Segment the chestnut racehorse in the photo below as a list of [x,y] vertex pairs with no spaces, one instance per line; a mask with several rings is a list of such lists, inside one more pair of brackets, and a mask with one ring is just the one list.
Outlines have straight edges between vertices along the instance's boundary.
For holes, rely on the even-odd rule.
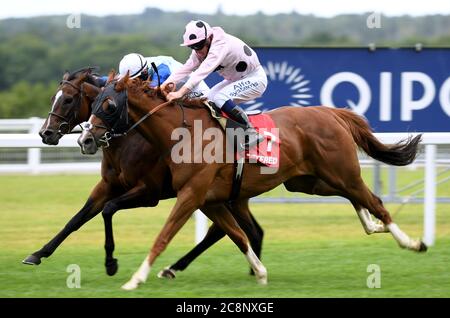
[[[111,140],[108,147],[104,147],[101,172],[102,178],[94,188],[84,206],[66,225],[55,237],[42,248],[26,258],[23,263],[36,265],[41,264],[41,257],[49,257],[64,240],[73,232],[77,230],[85,223],[102,211],[105,225],[105,243],[106,257],[105,266],[109,275],[114,275],[118,269],[117,260],[113,258],[114,244],[112,224],[112,217],[115,212],[122,209],[156,206],[159,200],[174,197],[175,193],[171,187],[171,177],[169,169],[160,158],[155,148],[138,133],[133,133],[129,135]],[[63,79],[52,101],[52,108],[40,131],[41,138],[45,144],[56,145],[64,134],[70,133],[72,129],[89,118],[91,111],[91,104],[100,91],[98,80],[92,73],[93,68],[86,68],[75,72],[64,74]],[[248,205],[249,200],[245,199],[230,203],[231,209],[239,211],[235,217],[248,236],[256,254],[260,256],[263,235],[263,231],[251,214]],[[174,277],[176,271],[185,269],[195,258],[226,234],[217,225],[213,224],[202,242],[189,253],[163,273],[168,277]],[[204,207],[205,211],[228,209],[224,204],[216,207]]]
[[[415,159],[421,135],[393,145],[384,145],[375,138],[367,122],[360,116],[349,110],[317,106],[313,107],[282,107],[268,113],[279,129],[280,145],[280,166],[274,174],[262,174],[259,164],[248,164],[244,173],[239,197],[243,199],[256,196],[283,183],[289,191],[316,194],[317,188],[322,195],[339,195],[348,199],[358,213],[367,233],[380,232],[390,232],[401,247],[416,251],[426,251],[425,243],[412,239],[396,225],[380,199],[372,193],[362,180],[357,153],[358,147],[375,159],[387,164],[401,166],[409,164]],[[167,102],[159,90],[150,89],[147,83],[137,79],[131,80],[125,75],[121,80],[109,84],[104,93],[96,99],[90,119],[78,141],[86,152],[95,153],[101,137],[127,116],[116,116],[127,113],[134,122],[141,122],[137,128],[144,137],[152,141],[161,152],[169,153],[178,141],[171,138],[173,131],[180,127],[180,123],[186,122],[192,126],[193,120],[201,120],[203,129],[220,129],[219,123],[213,119],[207,110],[183,107],[183,102]],[[145,280],[155,260],[195,210],[204,205],[224,202],[228,199],[232,183],[233,165],[225,161],[212,163],[176,163],[167,155],[164,159],[172,174],[172,185],[177,194],[177,201],[153,246],[137,272],[125,286],[132,288]],[[250,262],[260,283],[267,283],[267,271],[244,238],[237,244]],[[219,146],[216,139],[210,142],[227,152],[221,138]],[[383,223],[377,224],[370,220],[370,213]],[[194,135],[189,141],[193,144],[198,141]],[[203,147],[210,144],[202,140]],[[231,230],[238,230],[234,224]]]

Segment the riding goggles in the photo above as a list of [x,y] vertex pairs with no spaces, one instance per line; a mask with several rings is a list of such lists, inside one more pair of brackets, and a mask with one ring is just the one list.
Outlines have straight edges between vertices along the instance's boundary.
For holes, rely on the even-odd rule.
[[206,39],[202,40],[201,41],[194,44],[187,46],[191,49],[196,50],[194,51],[198,51],[202,49],[203,49],[206,43]]

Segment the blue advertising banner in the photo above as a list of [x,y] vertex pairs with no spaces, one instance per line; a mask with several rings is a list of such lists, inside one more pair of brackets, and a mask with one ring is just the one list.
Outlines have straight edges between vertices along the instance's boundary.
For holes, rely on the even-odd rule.
[[[397,49],[381,48],[371,51],[366,48],[256,48],[260,60],[266,71],[269,81],[267,90],[261,98],[242,105],[246,109],[258,109],[267,110],[288,105],[303,107],[315,105],[350,108],[366,117],[376,132],[450,132],[450,49],[426,48],[418,52],[414,49],[404,48]],[[207,81],[211,86],[222,79],[215,73]]]

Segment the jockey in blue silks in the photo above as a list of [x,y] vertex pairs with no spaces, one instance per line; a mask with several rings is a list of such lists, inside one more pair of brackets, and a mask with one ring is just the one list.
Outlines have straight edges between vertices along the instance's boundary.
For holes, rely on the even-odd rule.
[[[167,56],[144,57],[140,54],[136,53],[130,53],[123,57],[119,64],[119,78],[123,76],[128,72],[131,79],[140,77],[139,78],[150,81],[150,86],[154,87],[158,86],[158,76],[152,67],[152,63],[156,64],[161,84],[165,82],[168,77],[176,70],[182,66],[181,62],[176,61],[173,57]],[[194,90],[196,93],[200,93],[206,96],[209,91],[208,85],[203,81],[196,86]],[[101,77],[102,85],[106,84],[107,76]],[[182,83],[177,85],[183,85],[190,77],[186,77]]]

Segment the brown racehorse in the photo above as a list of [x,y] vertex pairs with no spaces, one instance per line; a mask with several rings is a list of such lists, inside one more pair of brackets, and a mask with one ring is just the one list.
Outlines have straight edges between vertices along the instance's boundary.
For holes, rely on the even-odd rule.
[[[315,194],[318,188],[325,196],[327,187],[332,194],[337,194],[350,200],[363,223],[367,223],[372,225],[365,228],[368,233],[389,231],[401,247],[417,251],[426,251],[426,245],[419,240],[413,240],[396,225],[378,197],[373,194],[362,180],[357,155],[358,147],[375,159],[388,164],[401,166],[411,163],[415,158],[421,136],[389,146],[381,143],[375,138],[368,124],[363,118],[349,110],[317,106],[304,108],[294,107],[282,107],[269,113],[279,130],[280,143],[280,165],[275,174],[261,174],[260,166],[256,164],[247,165],[241,187],[240,198],[249,198],[267,191],[283,183],[289,191]],[[130,118],[136,122],[147,116],[137,128],[142,135],[153,142],[163,152],[169,152],[178,141],[171,139],[171,134],[184,121],[192,124],[194,120],[202,120],[203,131],[211,128],[220,129],[219,125],[205,109],[175,108],[176,103],[168,103],[158,90],[149,89],[147,83],[136,80],[131,80],[126,76],[119,81],[111,84],[112,90],[96,99],[89,123],[78,140],[82,147],[97,143],[103,135],[121,119],[110,115],[114,113],[123,113],[127,107]],[[204,205],[227,201],[231,188],[233,165],[229,163],[175,163],[169,155],[164,158],[173,176],[172,185],[177,194],[177,200],[163,228],[146,258],[139,269],[125,286],[132,289],[145,280],[155,260],[195,210]],[[259,282],[263,283],[267,282],[267,272],[245,240],[237,243],[254,269]],[[369,222],[370,214],[382,221],[380,226]],[[117,95],[127,93],[127,102],[118,103],[119,99]],[[89,147],[91,153],[96,151],[96,147]],[[220,149],[225,149],[225,144],[219,144]],[[195,136],[189,142],[196,143]],[[202,142],[203,148],[209,143]]]
[[[171,187],[171,177],[170,172],[164,162],[160,160],[155,148],[138,133],[133,133],[127,136],[111,140],[109,147],[103,149],[103,156],[101,172],[102,178],[94,188],[84,206],[51,241],[42,248],[26,258],[23,263],[39,265],[42,257],[49,257],[64,240],[73,232],[77,230],[85,223],[102,211],[105,225],[105,241],[106,259],[105,266],[109,275],[114,275],[118,269],[117,260],[113,258],[114,244],[112,224],[112,215],[119,210],[141,207],[157,206],[159,200],[174,197],[175,193]],[[91,104],[100,91],[98,80],[92,73],[93,68],[87,68],[71,73],[66,73],[52,101],[52,108],[41,129],[40,134],[44,143],[54,145],[58,144],[59,139],[79,124],[87,120],[91,113]],[[236,216],[239,224],[246,232],[257,255],[261,252],[263,231],[251,214],[248,205],[248,200],[244,199],[232,203],[230,208],[239,211]],[[170,271],[165,271],[165,276],[174,277],[176,271],[185,269],[195,258],[226,234],[217,225],[213,224],[202,242],[198,245],[188,254],[170,267]],[[218,205],[217,209],[228,209],[223,205]],[[208,211],[217,207],[203,207]]]

